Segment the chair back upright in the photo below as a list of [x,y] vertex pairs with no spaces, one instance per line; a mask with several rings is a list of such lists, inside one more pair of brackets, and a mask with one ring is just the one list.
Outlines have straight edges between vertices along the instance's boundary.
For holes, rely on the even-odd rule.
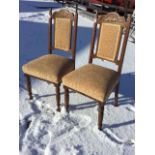
[[[49,12],[49,23],[48,40],[48,53],[51,54],[53,50],[58,50],[68,52],[70,52],[72,56],[72,59],[75,61],[76,46],[77,30],[78,16],[77,7],[76,5],[76,9],[75,14],[71,12],[68,10],[64,9],[57,11],[56,11],[52,13],[52,8]],[[52,25],[52,20],[53,22],[53,26]],[[52,31],[53,33],[53,38],[52,35]],[[53,28],[53,32],[52,29],[52,27]]]
[[[124,17],[115,12],[112,12],[105,15],[98,16],[98,14],[96,14],[96,20],[94,24],[92,36],[92,38],[90,50],[89,63],[92,63],[94,57],[95,58],[99,58],[114,63],[118,66],[117,69],[118,72],[121,73],[122,66],[127,44],[129,33],[130,26],[131,20],[129,16],[127,20],[126,21]],[[98,37],[96,37],[96,33],[98,25],[99,25],[99,30]],[[96,50],[94,50],[95,43],[95,39],[97,38],[97,41]]]

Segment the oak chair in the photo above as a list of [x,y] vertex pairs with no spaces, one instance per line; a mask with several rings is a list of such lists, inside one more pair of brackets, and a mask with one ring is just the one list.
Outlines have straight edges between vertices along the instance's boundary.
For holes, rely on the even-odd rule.
[[[65,108],[69,113],[69,89],[76,91],[79,93],[91,98],[97,102],[99,106],[98,109],[98,129],[102,130],[102,123],[104,110],[104,106],[107,100],[113,89],[115,89],[115,101],[114,105],[118,107],[119,78],[120,78],[122,66],[129,34],[130,20],[130,16],[126,22],[125,18],[114,12],[112,12],[105,15],[100,16],[96,15],[96,19],[93,30],[90,50],[89,63],[71,72],[63,77],[62,80],[64,86],[65,96]],[[106,68],[92,63],[94,58],[98,58],[103,60],[108,61],[117,65],[117,71],[110,69]],[[97,27],[99,25],[99,33],[98,37],[96,35]],[[96,51],[94,48],[95,42],[96,36],[97,40]]]
[[[31,85],[31,81],[30,77],[34,77],[48,82],[54,84],[54,85],[56,89],[56,93],[57,111],[60,111],[60,86],[62,79],[63,76],[68,73],[74,70],[75,68],[75,60],[76,48],[77,28],[78,16],[77,9],[77,5],[75,14],[65,9],[62,9],[58,11],[56,11],[52,13],[52,10],[49,11],[49,16],[48,37],[48,54],[40,57],[34,60],[33,60],[22,66],[22,69],[25,75],[26,79],[27,88],[29,95],[29,99],[33,98],[32,94]],[[61,56],[52,53],[53,50],[58,50],[67,52],[71,53],[71,58],[72,59]],[[52,21],[53,23],[53,27],[54,27],[53,31],[52,30]],[[53,32],[53,37],[52,36],[52,32]]]

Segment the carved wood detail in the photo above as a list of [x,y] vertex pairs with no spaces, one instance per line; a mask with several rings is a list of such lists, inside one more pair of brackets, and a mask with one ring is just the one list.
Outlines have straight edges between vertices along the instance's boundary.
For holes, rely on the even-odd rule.
[[53,13],[53,17],[54,19],[59,17],[62,18],[70,18],[72,21],[74,18],[74,14],[70,12],[67,10],[59,10],[61,11],[56,11]]
[[111,13],[108,13],[105,15],[98,16],[97,23],[100,24],[103,22],[107,22],[119,24],[123,26],[125,29],[127,27],[128,23],[122,15],[121,17],[118,13],[114,12],[109,12]]

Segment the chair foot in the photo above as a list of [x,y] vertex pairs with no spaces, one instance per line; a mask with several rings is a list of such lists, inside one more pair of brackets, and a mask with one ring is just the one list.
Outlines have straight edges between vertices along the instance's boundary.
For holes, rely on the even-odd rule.
[[64,94],[65,100],[64,98],[65,104],[66,113],[67,112],[69,112],[69,92],[68,88],[64,86],[64,90],[65,96]]
[[106,103],[103,103],[99,102],[98,105],[98,129],[101,130],[102,130],[102,124],[104,111],[104,104]]
[[59,108],[57,108],[56,111],[60,112],[62,110]]
[[118,107],[119,106],[118,102],[118,98],[119,88],[119,83],[118,83],[115,89],[115,99],[114,106]]
[[60,85],[58,84],[55,85],[56,91],[56,97],[57,107],[56,111],[60,112],[61,111],[60,104]]
[[25,74],[26,84],[29,96],[30,101],[32,98],[33,100],[32,93],[31,84],[31,80],[29,75]]

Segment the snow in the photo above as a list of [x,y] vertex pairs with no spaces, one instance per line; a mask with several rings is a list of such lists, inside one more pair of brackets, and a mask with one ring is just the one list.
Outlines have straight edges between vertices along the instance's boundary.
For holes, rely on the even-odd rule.
[[[49,3],[50,1],[37,0],[33,1],[20,1],[20,69],[20,87],[19,124],[20,129],[19,138],[19,147],[21,155],[89,155],[134,155],[135,146],[134,141],[135,137],[134,129],[135,125],[134,106],[134,100],[135,96],[134,87],[134,43],[128,42],[122,73],[119,97],[119,107],[113,107],[114,93],[111,94],[105,107],[103,123],[104,127],[101,132],[97,128],[97,104],[93,100],[74,92],[70,92],[70,114],[66,113],[64,106],[64,94],[63,87],[61,87],[61,104],[62,109],[60,113],[56,112],[55,89],[51,84],[36,79],[32,79],[32,85],[33,99],[31,102],[28,98],[28,94],[25,88],[24,79],[21,66],[31,60],[47,53],[48,37],[48,12],[47,8],[48,4],[56,6],[56,3]],[[88,60],[93,20],[87,18],[80,14],[79,16],[77,46],[76,69],[83,65],[87,64]],[[114,68],[114,66],[99,60],[95,60],[94,63]],[[43,10],[34,6],[41,6],[42,3],[45,7]],[[58,53],[64,55],[66,53]]]

